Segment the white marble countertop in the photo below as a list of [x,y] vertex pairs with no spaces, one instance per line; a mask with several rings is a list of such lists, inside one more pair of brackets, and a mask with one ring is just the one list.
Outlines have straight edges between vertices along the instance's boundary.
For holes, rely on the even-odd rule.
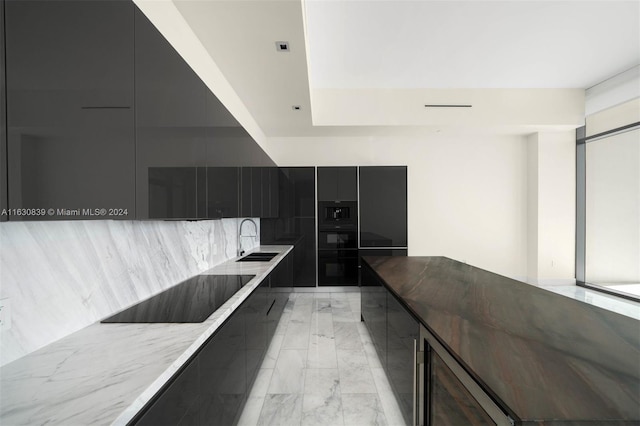
[[281,253],[269,262],[236,262],[234,258],[201,274],[216,275],[254,275],[256,276],[202,323],[174,324],[108,324],[96,323],[22,358],[0,368],[0,425],[27,425],[59,424],[70,425],[109,424],[124,425],[134,417],[137,413],[238,307],[293,247],[288,246],[261,246],[251,251],[268,251]]

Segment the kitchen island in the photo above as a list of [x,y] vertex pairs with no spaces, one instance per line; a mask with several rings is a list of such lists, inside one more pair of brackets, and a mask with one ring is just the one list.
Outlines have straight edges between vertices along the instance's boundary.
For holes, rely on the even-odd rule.
[[[442,348],[454,361],[505,415],[509,422],[525,425],[640,425],[640,324],[637,320],[575,300],[444,257],[367,257],[363,272],[363,315],[375,342],[378,317],[371,315],[367,318],[367,292],[385,290],[392,299],[397,301],[434,340],[433,344]],[[438,410],[428,396],[418,395],[416,408],[424,402],[426,418]],[[421,388],[423,393],[435,390],[432,385]],[[425,352],[425,365],[429,364],[429,354]]]
[[254,252],[278,252],[277,256],[269,262],[237,262],[234,258],[200,274],[203,275],[256,275],[202,323],[96,323],[39,350],[4,366],[0,370],[0,425],[29,425],[50,424],[73,425],[104,424],[124,425],[131,421],[165,386],[256,290],[291,250],[292,246],[259,246]]

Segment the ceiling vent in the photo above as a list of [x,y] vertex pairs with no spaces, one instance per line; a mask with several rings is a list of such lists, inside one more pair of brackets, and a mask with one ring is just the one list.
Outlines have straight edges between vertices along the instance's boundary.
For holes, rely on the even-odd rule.
[[284,52],[288,52],[290,51],[289,44],[288,42],[284,41],[277,41],[276,43],[277,51]]

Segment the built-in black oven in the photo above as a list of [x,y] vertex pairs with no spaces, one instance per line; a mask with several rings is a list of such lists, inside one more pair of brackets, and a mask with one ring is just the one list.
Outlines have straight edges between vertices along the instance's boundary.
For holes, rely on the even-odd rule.
[[358,254],[357,250],[320,250],[318,253],[318,284],[335,286],[346,285],[358,285]]
[[319,229],[318,234],[318,247],[320,250],[333,249],[358,249],[357,232],[355,228],[349,228],[344,229],[343,228],[323,229]]
[[318,223],[320,228],[337,227],[344,227],[348,226],[357,227],[357,202],[353,201],[318,201]]

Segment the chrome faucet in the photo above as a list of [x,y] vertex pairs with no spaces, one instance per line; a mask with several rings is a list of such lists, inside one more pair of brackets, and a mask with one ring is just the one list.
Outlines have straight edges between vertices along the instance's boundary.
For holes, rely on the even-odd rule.
[[[242,237],[253,237],[255,241],[257,237],[257,225],[252,219],[248,218],[242,220],[239,226],[238,231],[238,248],[237,252],[238,256],[242,256],[244,254],[244,250],[242,248]],[[252,235],[244,235],[242,234],[242,230],[243,224],[248,221],[251,222],[254,226],[254,234]]]

